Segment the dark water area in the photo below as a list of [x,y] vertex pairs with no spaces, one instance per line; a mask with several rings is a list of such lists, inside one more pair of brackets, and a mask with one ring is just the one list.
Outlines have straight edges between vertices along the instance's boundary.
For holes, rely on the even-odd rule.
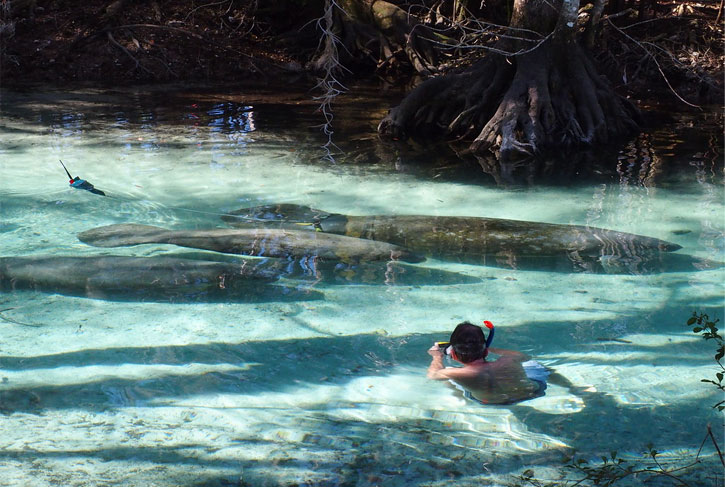
[[[279,134],[281,140],[274,142],[292,151],[300,151],[300,157],[307,165],[340,166],[364,173],[393,172],[409,174],[421,179],[489,186],[503,186],[514,189],[536,186],[569,186],[616,183],[637,186],[679,187],[687,179],[716,179],[722,176],[723,116],[718,107],[705,107],[702,111],[684,110],[680,107],[643,109],[643,132],[619,145],[502,164],[492,155],[473,156],[468,152],[466,143],[416,139],[400,142],[380,138],[374,130],[389,108],[397,104],[404,94],[399,90],[382,91],[377,87],[354,87],[334,103],[330,154],[318,148],[326,143],[321,127],[324,121],[315,98],[315,88],[289,93],[285,87],[263,91],[256,90],[251,94],[222,95],[217,87],[197,90],[192,95],[174,86],[166,90],[60,92],[52,91],[36,97],[36,88],[24,94],[15,94],[9,105],[16,116],[45,125],[73,132],[92,130],[96,126],[122,131],[131,126],[149,130],[162,125],[193,131],[201,126],[231,140],[259,129]],[[168,147],[181,142],[177,140],[155,140],[144,143],[147,148]],[[60,111],[43,110],[45,101],[59,104]]]

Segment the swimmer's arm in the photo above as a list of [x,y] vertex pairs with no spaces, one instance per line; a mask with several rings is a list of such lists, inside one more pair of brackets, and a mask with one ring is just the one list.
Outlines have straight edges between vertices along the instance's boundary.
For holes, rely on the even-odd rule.
[[443,376],[442,371],[446,370],[443,363],[443,353],[436,343],[428,351],[429,355],[431,355],[432,359],[427,371],[427,378],[437,380],[443,380],[448,378]]
[[443,354],[436,344],[427,351],[432,356],[432,359],[427,372],[427,378],[435,380],[446,380],[451,379],[455,380],[457,378],[468,375],[468,371],[463,368],[457,367],[452,367],[446,368],[443,363]]
[[432,361],[430,368],[429,366],[427,377],[434,380],[456,380],[469,378],[471,374],[469,371],[462,367],[443,367],[441,362],[441,368],[437,368]]
[[427,377],[430,379],[439,380],[443,380],[447,379],[444,372],[445,368],[442,363],[442,360],[440,359],[433,358],[427,372]]

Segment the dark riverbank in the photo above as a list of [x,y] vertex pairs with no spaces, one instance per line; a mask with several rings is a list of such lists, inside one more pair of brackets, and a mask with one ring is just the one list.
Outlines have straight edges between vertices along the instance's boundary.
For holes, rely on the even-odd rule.
[[[321,14],[323,1],[280,1],[271,6],[254,7],[255,2],[215,2],[199,5],[182,2],[149,2],[89,0],[70,7],[60,0],[14,0],[0,15],[0,85],[5,86],[22,86],[32,82],[63,84],[128,85],[162,83],[242,83],[264,86],[269,83],[305,85],[313,83],[318,75],[311,66],[319,47],[320,33],[315,21]],[[722,104],[723,66],[722,25],[716,21],[719,1],[669,5],[659,2],[655,19],[629,26],[626,31],[634,42],[625,43],[621,35],[610,34],[594,53],[602,70],[621,92],[639,100],[670,100],[687,106],[682,100],[695,104]],[[386,72],[373,64],[351,62],[344,65],[352,71],[346,75],[346,81],[383,77],[388,83],[402,85],[410,82],[410,72]],[[650,50],[669,53],[668,61],[653,62],[644,52]]]

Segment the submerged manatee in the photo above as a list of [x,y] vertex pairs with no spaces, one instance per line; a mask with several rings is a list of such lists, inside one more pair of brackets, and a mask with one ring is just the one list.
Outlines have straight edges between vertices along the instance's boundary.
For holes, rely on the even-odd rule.
[[[324,232],[386,242],[402,246],[426,256],[449,261],[514,268],[526,268],[540,258],[548,266],[559,266],[561,271],[610,272],[616,259],[625,259],[629,262],[647,260],[662,253],[678,250],[682,246],[654,238],[589,226],[567,225],[478,217],[405,215],[391,216],[379,215],[357,216],[329,213],[302,206],[285,204],[256,207],[238,210],[221,218],[233,226],[245,227],[254,222],[266,221],[270,224],[277,223],[283,227],[304,227]],[[636,269],[623,270],[619,267],[616,272],[639,273]],[[606,266],[602,266],[602,256],[606,261]]]
[[168,244],[227,253],[251,256],[293,258],[313,257],[329,260],[348,261],[355,262],[401,260],[407,262],[421,262],[423,258],[399,246],[383,242],[323,233],[292,229],[249,228],[241,229],[169,230],[153,226],[134,224],[115,224],[96,228],[80,233],[77,237],[85,243],[99,247],[115,247],[154,243]]
[[321,298],[320,294],[314,291],[302,293],[278,286],[268,285],[278,279],[278,273],[273,269],[269,269],[249,263],[228,263],[164,257],[92,256],[85,257],[40,256],[36,257],[0,257],[0,289],[6,292],[17,290],[33,290],[108,300],[167,301],[195,301],[199,300],[248,301],[292,298],[312,299]]

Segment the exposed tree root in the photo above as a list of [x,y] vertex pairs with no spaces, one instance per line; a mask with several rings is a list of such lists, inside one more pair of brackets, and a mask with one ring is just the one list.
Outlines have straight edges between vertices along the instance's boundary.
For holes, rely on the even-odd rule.
[[634,105],[618,96],[607,82],[599,76],[586,53],[575,44],[558,44],[551,40],[533,52],[512,58],[493,54],[461,73],[442,76],[427,80],[410,93],[398,107],[394,107],[378,127],[379,132],[403,139],[410,134],[434,135],[467,139],[477,133],[470,146],[474,154],[492,150],[500,160],[514,160],[568,148],[610,143],[637,132],[639,117]]
[[123,46],[115,39],[110,31],[107,31],[107,37],[110,43],[119,49],[131,59],[135,64],[135,68],[139,68],[147,72],[147,73],[151,74],[153,73],[140,63],[138,59],[137,59]]
[[[420,74],[429,75],[437,71],[438,53],[429,39],[433,36],[425,25],[396,5],[384,0],[336,0],[335,25],[334,34],[339,37],[344,48],[340,53],[342,57],[340,61],[348,66],[351,61],[361,63],[373,64],[378,72],[392,72],[411,67]],[[326,62],[317,58],[310,64],[314,69]]]

